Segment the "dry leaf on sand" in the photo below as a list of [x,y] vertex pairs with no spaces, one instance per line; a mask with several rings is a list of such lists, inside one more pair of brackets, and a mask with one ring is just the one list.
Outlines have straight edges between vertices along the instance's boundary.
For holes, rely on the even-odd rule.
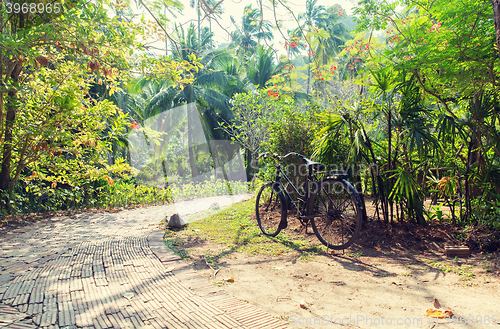
[[443,312],[438,310],[432,309],[428,309],[426,312],[427,315],[433,318],[437,318],[442,319],[446,317],[450,317],[454,314],[450,311],[445,311]]

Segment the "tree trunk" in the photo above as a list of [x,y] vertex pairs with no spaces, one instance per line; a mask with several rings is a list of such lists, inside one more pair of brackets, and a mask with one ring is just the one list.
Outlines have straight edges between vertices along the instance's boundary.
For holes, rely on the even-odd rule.
[[[0,209],[9,210],[9,197],[12,193],[16,181],[10,181],[11,167],[11,162],[13,146],[13,131],[16,114],[16,110],[15,101],[18,90],[12,89],[8,91],[8,99],[5,118],[4,141],[2,153],[2,159],[0,175],[0,191],[5,192],[0,198]],[[13,63],[14,67],[10,76],[13,80],[14,84],[17,84],[20,76],[22,65],[20,61]]]
[[247,181],[251,181],[252,177],[251,176],[252,158],[252,154],[251,154],[250,150],[246,149],[245,152],[245,156],[247,164],[246,169],[246,171]]
[[307,83],[307,92],[306,92],[308,96],[310,93],[310,69],[311,59],[309,55],[308,57],[308,69],[307,76],[308,74]]
[[[388,218],[388,213],[385,201],[385,190],[384,181],[381,176],[378,169],[378,166],[374,152],[371,142],[371,141],[368,137],[366,140],[366,144],[371,156],[372,160],[372,165],[374,165],[376,170],[376,174],[378,186],[378,191],[380,195],[379,199],[381,204],[384,221],[387,225],[389,219]],[[363,126],[362,125],[362,129],[364,136],[367,136],[366,132]],[[378,211],[378,204],[377,206],[377,213]]]
[[[388,126],[387,130],[388,134],[388,159],[387,164],[389,176],[391,173],[392,166],[391,163],[392,160],[391,155],[392,145],[391,141],[392,137],[392,113],[390,107],[388,109]],[[392,223],[393,220],[393,205],[392,201],[389,201],[389,197],[385,200],[385,201],[388,206],[390,202],[390,215],[389,216]],[[387,196],[389,196],[391,191],[392,187],[392,180],[389,178],[387,178],[388,186]],[[389,207],[387,206],[386,206],[387,210]]]
[[242,169],[243,167],[244,169],[244,166],[241,156],[239,149],[238,148],[237,155],[239,164],[238,171]]
[[220,167],[222,171],[223,175],[223,179],[226,181],[229,181],[229,178],[225,168],[225,164],[227,163],[221,153],[220,160]]
[[198,42],[199,44],[201,39],[200,26],[200,5],[199,0],[197,2],[197,26]]
[[164,187],[165,189],[169,187],[167,171],[165,160],[164,158],[161,158],[162,172],[163,170],[164,179],[164,183],[165,183]]
[[232,181],[234,178],[233,165],[235,160],[237,160],[233,156],[235,148],[235,146],[233,143],[229,143],[229,144],[226,150],[227,159],[228,167],[228,180]]
[[465,176],[465,213],[464,218],[461,218],[462,222],[468,222],[470,219],[472,210],[471,199],[472,199],[471,194],[471,182],[470,178],[471,174],[471,168],[475,162],[476,159],[474,150],[476,146],[473,136],[471,141],[469,141],[466,168],[464,176]]
[[192,134],[191,117],[190,110],[188,110],[188,147],[189,161],[191,170],[192,178],[196,177],[197,175],[197,170],[195,164],[194,154],[193,147]]
[[494,17],[495,30],[496,34],[496,39],[497,49],[499,53],[499,58],[500,56],[500,0],[491,0],[493,9]]
[[[367,215],[366,211],[365,200],[362,185],[360,172],[360,169],[358,165],[356,165],[356,172],[355,179],[356,177],[355,189],[358,193],[360,197],[361,201],[363,205],[363,219],[366,220],[367,220]],[[365,224],[364,222],[363,225]]]
[[[199,175],[198,174],[195,164],[193,138],[193,124],[192,119],[193,113],[193,108],[196,109],[196,104],[193,102],[188,102],[187,107],[187,118],[188,132],[187,130],[188,136],[188,145],[189,161],[191,170],[192,178],[193,178]],[[193,92],[192,89],[191,92]]]

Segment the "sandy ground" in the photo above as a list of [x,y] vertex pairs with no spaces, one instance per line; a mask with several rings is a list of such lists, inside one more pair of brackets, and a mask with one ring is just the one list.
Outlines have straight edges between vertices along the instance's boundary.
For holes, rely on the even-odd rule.
[[[233,277],[235,281],[224,285],[225,290],[235,296],[245,300],[278,317],[289,319],[291,325],[305,328],[328,327],[340,327],[335,322],[344,324],[346,328],[373,328],[378,321],[392,328],[432,328],[433,320],[426,316],[426,310],[433,307],[434,298],[438,299],[443,307],[449,307],[458,318],[468,320],[470,325],[439,325],[448,328],[492,328],[476,323],[481,320],[500,320],[500,309],[499,282],[498,278],[478,277],[465,284],[458,275],[427,268],[409,258],[392,256],[367,257],[323,256],[307,261],[284,257],[274,258],[259,256],[251,257],[241,254],[235,254],[226,258],[221,270],[217,273],[217,280]],[[200,273],[209,279],[213,279],[211,270],[204,268],[201,262],[198,266]],[[315,320],[317,325],[300,325]],[[408,269],[409,265],[417,270]]]
[[[299,254],[274,256],[250,255],[236,252],[223,257],[218,265],[220,269],[214,278],[215,271],[207,266],[203,258],[207,250],[218,247],[206,242],[191,250],[191,263],[198,272],[209,280],[222,286],[229,293],[252,304],[277,317],[289,321],[291,326],[302,328],[378,328],[500,328],[500,283],[497,259],[492,260],[493,271],[485,272],[483,255],[476,255],[468,258],[451,260],[440,253],[410,252],[392,249],[368,248],[347,250],[345,254],[340,251],[334,255],[326,254],[312,257]],[[426,315],[426,310],[434,308],[434,297],[440,302],[442,312],[448,307],[454,315],[451,319],[437,320]],[[437,270],[435,264],[447,264],[447,270]],[[224,282],[229,278],[234,278],[234,283]]]

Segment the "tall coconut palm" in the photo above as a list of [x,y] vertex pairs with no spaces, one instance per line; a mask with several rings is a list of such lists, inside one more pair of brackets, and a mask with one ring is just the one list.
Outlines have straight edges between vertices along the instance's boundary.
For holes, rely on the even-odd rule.
[[[264,21],[259,9],[252,9],[251,5],[245,7],[241,22],[241,27],[230,34],[233,40],[233,44],[238,50],[239,55],[251,54],[260,42],[262,40],[267,40],[269,41],[273,39],[272,26],[268,21]],[[231,15],[231,20],[234,25],[237,26],[235,19]]]
[[[299,20],[303,20],[302,28],[307,28],[312,26],[316,26],[324,19],[325,15],[325,7],[321,5],[317,5],[317,0],[306,0],[306,11],[298,16]],[[309,52],[308,57],[307,87],[306,91],[308,95],[310,92],[310,76],[311,56],[311,52]]]
[[320,24],[325,15],[325,7],[321,5],[317,5],[317,0],[307,0],[306,3],[306,11],[298,16],[299,20],[303,21],[303,26],[311,26]]
[[340,51],[340,46],[344,44],[347,40],[351,38],[347,26],[340,21],[342,8],[338,5],[328,7],[321,16],[318,21],[318,27],[327,31],[329,36],[325,40],[321,40],[316,51],[318,55],[322,57],[323,61],[323,64],[327,64],[329,60],[334,58]]
[[247,66],[240,61],[230,52],[225,51],[213,58],[210,65],[211,69],[224,72],[227,76],[228,82],[226,85],[219,85],[218,88],[221,93],[231,98],[236,94],[246,92],[255,88],[254,86],[248,77],[247,70]]

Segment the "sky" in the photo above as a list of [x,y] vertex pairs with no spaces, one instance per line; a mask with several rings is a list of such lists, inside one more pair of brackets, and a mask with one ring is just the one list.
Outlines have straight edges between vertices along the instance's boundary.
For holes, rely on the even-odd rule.
[[[234,27],[229,16],[233,16],[236,22],[240,23],[244,8],[251,4],[253,8],[258,8],[259,3],[255,0],[224,0],[221,5],[224,10],[221,18],[216,22],[212,21],[212,30],[214,33],[214,39],[219,45],[231,41],[230,36],[223,30],[234,31]],[[196,9],[190,7],[190,0],[182,0],[184,7],[182,14],[178,14],[176,18],[171,17],[171,21],[179,23],[187,27],[191,22],[196,24],[197,18]],[[358,0],[318,0],[317,5],[321,5],[328,7],[337,4],[341,5],[348,15],[352,14],[352,9],[356,4]],[[292,17],[284,7],[280,6],[277,10],[278,19],[286,19],[285,27],[281,30],[285,32],[287,28],[291,29],[296,27]],[[295,15],[305,12],[305,0],[290,0],[285,3],[293,10]],[[279,32],[276,32],[274,41],[276,49],[282,48],[284,43],[280,36],[278,39]],[[264,19],[274,22],[272,9],[264,9]],[[209,27],[209,21],[206,19],[202,22],[202,26]],[[263,0],[264,5],[271,3],[267,0]]]

